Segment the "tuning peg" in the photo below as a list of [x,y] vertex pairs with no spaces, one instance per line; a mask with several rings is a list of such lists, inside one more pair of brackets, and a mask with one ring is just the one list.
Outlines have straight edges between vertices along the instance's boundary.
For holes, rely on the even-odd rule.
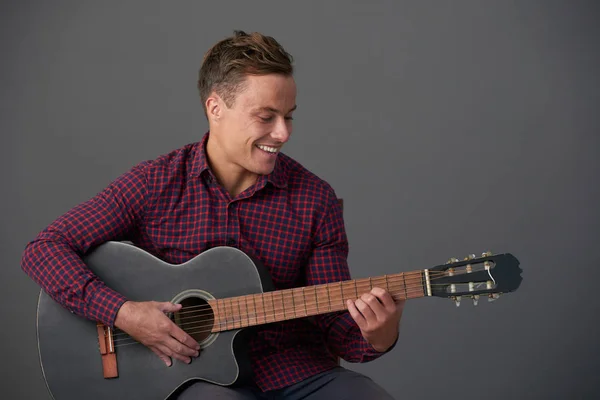
[[498,293],[488,294],[488,302],[492,302],[496,300],[500,297],[500,294]]
[[457,308],[458,306],[459,308],[461,300],[461,296],[456,296],[452,298],[455,302]]
[[[464,261],[469,261],[474,259],[475,257],[475,255],[473,254],[471,254],[466,257],[465,257]],[[466,265],[466,272],[468,273],[472,273],[472,266],[470,263]]]
[[450,264],[455,263],[459,261],[458,258],[453,257],[449,259],[446,264]]
[[482,255],[482,257],[487,257],[492,256],[492,252],[490,251],[486,251],[488,252],[483,252]]
[[473,296],[472,297],[474,306],[477,306],[478,304],[479,299],[479,295],[475,295]]

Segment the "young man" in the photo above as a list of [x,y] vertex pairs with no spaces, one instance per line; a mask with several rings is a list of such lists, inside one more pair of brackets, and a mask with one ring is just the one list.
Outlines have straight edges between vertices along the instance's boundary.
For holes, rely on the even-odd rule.
[[[104,284],[83,264],[82,257],[88,250],[109,240],[127,240],[171,264],[181,263],[214,246],[234,246],[258,258],[268,269],[276,289],[313,285],[350,279],[347,263],[348,245],[341,211],[333,188],[280,151],[292,134],[292,115],[296,107],[296,91],[291,56],[271,37],[237,31],[235,35],[219,42],[206,53],[199,74],[198,88],[210,129],[199,142],[191,144],[153,160],[141,163],[117,179],[96,196],[66,213],[41,232],[26,248],[22,262],[23,270],[55,300],[77,315],[121,329],[149,348],[169,366],[174,358],[188,364],[193,356],[202,361],[199,344],[164,314],[180,309],[180,304],[148,301],[131,301]],[[221,395],[233,399],[268,398],[315,399],[334,398],[379,399],[391,398],[369,378],[340,367],[330,351],[350,362],[368,362],[389,351],[397,340],[403,303],[396,303],[384,289],[376,288],[347,304],[348,311],[314,317],[318,328],[303,318],[263,326],[250,338],[249,349],[255,383],[243,388],[222,387],[203,382],[195,383],[181,394],[182,399],[212,398]]]

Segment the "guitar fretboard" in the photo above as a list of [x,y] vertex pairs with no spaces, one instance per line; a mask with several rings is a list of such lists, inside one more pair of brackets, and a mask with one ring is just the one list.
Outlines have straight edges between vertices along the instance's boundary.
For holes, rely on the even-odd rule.
[[214,313],[214,325],[211,331],[216,332],[253,326],[345,310],[347,299],[355,300],[375,287],[379,287],[388,291],[395,301],[423,297],[425,293],[422,270],[370,278],[357,279],[334,283],[303,287],[208,301]]

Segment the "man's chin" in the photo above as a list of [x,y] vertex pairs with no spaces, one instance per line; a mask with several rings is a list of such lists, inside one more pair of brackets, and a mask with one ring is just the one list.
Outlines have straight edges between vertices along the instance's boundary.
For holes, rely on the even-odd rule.
[[260,176],[264,175],[268,175],[272,173],[275,167],[276,162],[271,162],[273,163],[264,164],[266,163],[255,164],[251,170],[251,172],[252,172]]
[[255,173],[259,176],[266,176],[270,175],[273,171],[275,169],[271,168],[269,169],[261,169],[256,171]]

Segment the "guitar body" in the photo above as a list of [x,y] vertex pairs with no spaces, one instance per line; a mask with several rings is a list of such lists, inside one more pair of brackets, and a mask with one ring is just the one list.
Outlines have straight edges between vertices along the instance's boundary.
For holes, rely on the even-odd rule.
[[[145,346],[137,343],[120,347],[115,339],[118,377],[109,379],[104,378],[96,323],[69,312],[42,291],[39,298],[37,317],[37,331],[40,360],[45,381],[52,397],[58,400],[84,399],[165,399],[188,383],[199,380],[227,386],[244,382],[250,375],[249,362],[244,353],[246,346],[242,333],[247,331],[238,329],[210,334],[201,344],[203,348],[198,358],[189,365],[174,359],[171,367],[167,367],[159,357]],[[211,249],[180,265],[169,264],[132,245],[120,242],[108,242],[98,247],[83,260],[108,286],[134,301],[170,301],[178,303],[183,299],[208,300],[257,293],[272,290],[272,285],[264,267],[241,251],[231,247],[219,247]]]

